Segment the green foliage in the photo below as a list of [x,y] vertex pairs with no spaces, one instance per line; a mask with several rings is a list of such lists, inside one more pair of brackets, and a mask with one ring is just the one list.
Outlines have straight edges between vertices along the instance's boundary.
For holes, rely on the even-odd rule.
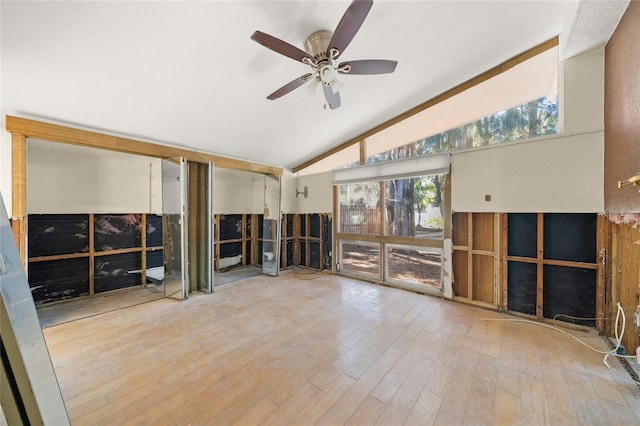
[[[427,137],[411,144],[415,155],[422,155],[453,151],[478,147],[525,139],[543,135],[553,134],[557,133],[557,100],[551,102],[545,98],[541,98],[480,119],[474,122],[468,123],[441,133]],[[384,158],[387,153],[378,154],[378,158]]]
[[429,228],[440,229],[444,228],[444,220],[441,216],[436,218],[430,218],[426,220],[426,223]]

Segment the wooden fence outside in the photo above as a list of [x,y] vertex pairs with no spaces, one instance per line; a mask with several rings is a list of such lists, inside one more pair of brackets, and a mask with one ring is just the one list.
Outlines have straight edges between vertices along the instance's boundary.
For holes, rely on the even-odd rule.
[[380,235],[382,232],[382,223],[380,211],[380,208],[376,206],[340,206],[340,223],[339,232],[345,233],[358,234]]

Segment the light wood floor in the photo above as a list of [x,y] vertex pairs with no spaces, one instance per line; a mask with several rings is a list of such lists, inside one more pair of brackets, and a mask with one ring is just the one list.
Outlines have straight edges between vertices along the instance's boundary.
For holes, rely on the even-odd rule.
[[[250,425],[254,424],[385,425],[418,424],[522,424],[619,425],[640,423],[640,392],[616,360],[610,361],[617,371],[608,370],[601,356],[560,333],[534,325],[486,319],[511,318],[501,314],[427,296],[323,274],[298,280],[294,274],[285,274],[277,278],[257,277],[224,286],[211,295],[197,294],[183,302],[163,299],[51,327],[44,331],[72,424]],[[601,337],[572,331],[600,349],[607,349]]]

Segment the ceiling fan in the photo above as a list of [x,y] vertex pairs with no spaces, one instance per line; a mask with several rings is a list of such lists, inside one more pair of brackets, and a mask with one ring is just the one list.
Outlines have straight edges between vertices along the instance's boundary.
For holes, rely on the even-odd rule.
[[283,96],[310,81],[316,80],[321,83],[327,105],[333,110],[341,105],[339,90],[342,84],[337,78],[338,74],[368,75],[393,73],[398,61],[373,59],[349,61],[337,63],[338,59],[353,39],[363,23],[373,4],[373,0],[354,0],[347,9],[334,32],[323,30],[315,32],[308,37],[305,44],[306,52],[280,39],[257,30],[252,34],[251,39],[264,46],[278,53],[305,64],[312,68],[312,72],[303,75],[286,84],[269,95],[267,99],[274,100]]

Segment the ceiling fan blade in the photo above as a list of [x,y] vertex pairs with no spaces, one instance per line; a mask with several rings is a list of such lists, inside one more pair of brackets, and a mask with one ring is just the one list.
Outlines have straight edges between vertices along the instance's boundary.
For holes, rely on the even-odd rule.
[[[392,73],[394,72],[398,62],[390,60],[358,60],[341,63],[339,64],[338,69],[339,72],[345,74],[368,75]],[[350,66],[350,70],[347,72],[341,70],[342,67],[347,65]]]
[[297,61],[302,61],[306,57],[312,60],[312,56],[306,52],[282,40],[260,31],[256,31],[252,34],[251,39],[264,46],[274,51]]
[[346,48],[350,43],[360,28],[369,12],[372,6],[373,2],[372,0],[354,0],[348,8],[338,24],[328,45],[328,49],[334,48],[338,50],[339,54],[334,59],[338,57]]
[[277,99],[287,94],[306,83],[313,74],[309,73],[297,78],[278,89],[268,96],[267,95],[267,99],[272,100]]
[[334,93],[330,85],[322,84],[323,90],[327,103],[332,111],[333,110],[341,106],[340,97],[339,92]]

